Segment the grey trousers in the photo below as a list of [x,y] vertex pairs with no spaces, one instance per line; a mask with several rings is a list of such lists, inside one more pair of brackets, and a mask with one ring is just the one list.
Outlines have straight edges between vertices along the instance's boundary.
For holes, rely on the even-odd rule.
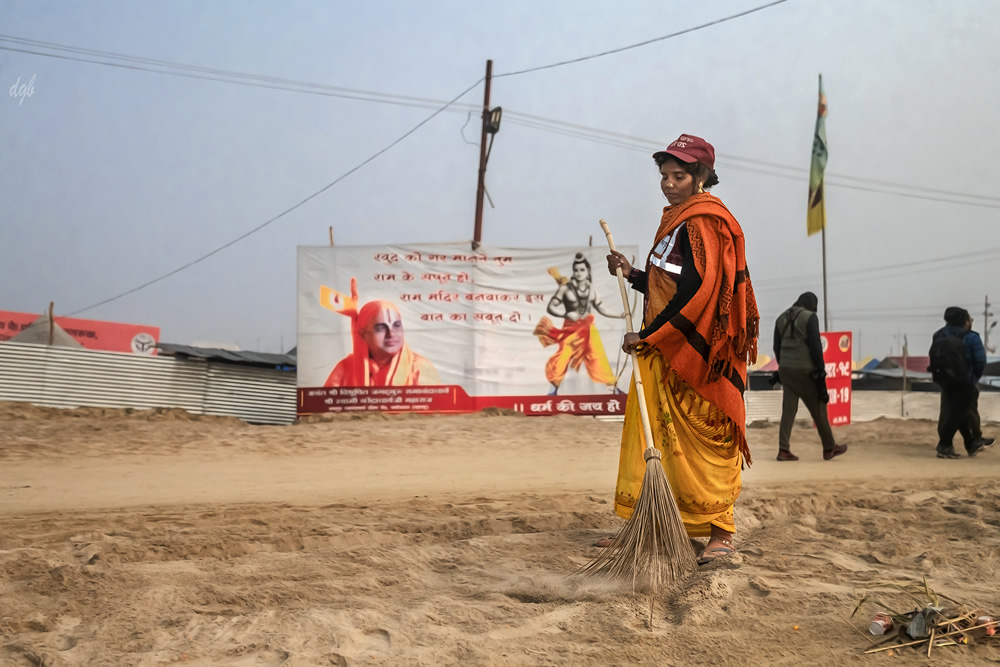
[[836,443],[829,422],[827,411],[827,405],[819,401],[819,393],[815,381],[809,377],[810,369],[779,368],[779,374],[783,391],[782,412],[779,435],[779,450],[790,451],[790,439],[800,399],[805,405],[816,426],[824,451],[834,450]]

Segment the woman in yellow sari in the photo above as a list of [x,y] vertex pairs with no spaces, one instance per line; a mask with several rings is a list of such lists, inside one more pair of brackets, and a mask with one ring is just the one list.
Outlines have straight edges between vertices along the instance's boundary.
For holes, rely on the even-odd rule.
[[[661,451],[663,465],[689,536],[710,538],[699,559],[700,565],[733,551],[734,520],[733,507],[741,489],[741,468],[751,462],[746,439],[744,394],[747,364],[755,361],[760,318],[746,264],[742,228],[721,201],[705,191],[719,182],[714,170],[714,147],[699,137],[684,135],[653,156],[661,174],[661,188],[668,201],[643,271],[632,267],[625,256],[615,251],[608,255],[609,272],[621,268],[632,288],[644,294],[643,330],[625,335],[623,350],[636,349],[656,448]],[[623,518],[630,517],[641,488],[646,463],[641,455],[646,446],[634,385],[628,395],[615,499],[615,511]]]

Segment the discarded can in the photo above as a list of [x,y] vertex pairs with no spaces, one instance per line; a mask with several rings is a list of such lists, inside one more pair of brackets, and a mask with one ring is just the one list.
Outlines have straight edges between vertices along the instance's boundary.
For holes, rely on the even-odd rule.
[[[996,623],[996,619],[989,616],[979,616],[976,620],[976,625],[981,626],[992,623]],[[991,625],[987,627],[986,626],[985,631],[987,636],[992,636],[996,634],[997,630],[996,625]]]
[[882,635],[891,630],[893,626],[893,622],[890,616],[884,613],[876,613],[873,617],[869,625],[869,630],[872,635]]

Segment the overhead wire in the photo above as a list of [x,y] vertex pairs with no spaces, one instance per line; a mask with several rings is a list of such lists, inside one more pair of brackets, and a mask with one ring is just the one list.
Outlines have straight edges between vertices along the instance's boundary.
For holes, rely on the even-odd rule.
[[[647,150],[661,147],[662,143],[656,140],[533,115],[505,108],[505,119],[509,117],[536,121],[533,123],[516,123],[547,131],[552,126],[578,131],[568,135],[582,138],[599,137],[606,140],[617,139],[622,140],[621,147],[633,150]],[[860,176],[855,176],[827,171],[825,175],[825,180],[839,186],[850,187],[835,182],[842,180],[885,186],[894,189],[913,190],[1000,203],[1000,197],[943,189]],[[717,163],[735,168],[782,177],[791,178],[789,174],[778,174],[762,170],[754,170],[746,165],[732,164],[732,162],[784,170],[809,175],[809,168],[784,164],[771,161],[717,152]],[[886,191],[885,194],[898,194]]]
[[[291,92],[418,108],[439,108],[445,101],[436,99],[363,90],[180,63],[4,35],[0,35],[0,41],[104,58],[113,58],[168,70],[60,55],[0,45],[0,50],[11,51],[160,74]],[[504,113],[508,122],[565,136],[586,139],[596,143],[643,152],[660,143],[653,140],[520,112],[507,108]],[[844,180],[905,190],[913,190],[1000,203],[1000,197],[902,183],[885,180],[827,172],[826,181],[830,186],[950,203],[995,207],[971,202],[950,200],[838,183]],[[788,174],[752,168],[727,162],[732,161],[805,174],[809,169],[765,160],[719,153],[720,164],[737,171],[801,180]],[[447,111],[472,113],[481,109],[477,104],[456,104],[449,106]],[[608,52],[612,53],[668,38],[673,34]],[[688,32],[715,24],[711,23],[691,28]]]
[[510,77],[554,68],[586,61],[626,51],[694,32],[730,21],[782,4],[788,0],[775,0],[775,1],[705,23],[641,42],[589,55],[545,65],[494,75],[494,78]]
[[[951,199],[917,194],[909,192],[895,191],[838,182],[839,176],[824,177],[824,184],[829,187],[848,189],[921,200],[970,206],[983,208],[1000,209],[1000,200],[993,204],[986,201],[972,201],[957,199]],[[790,174],[786,174],[734,164],[730,164],[720,160],[719,164],[735,171],[751,173],[799,181],[809,180],[806,176],[798,176]],[[977,195],[972,195],[960,194],[964,197],[980,197]]]
[[438,109],[388,145],[347,171],[323,187],[261,224],[189,262],[142,284],[120,293],[69,313],[72,316],[112,302],[151,286],[198,264],[258,232],[317,197],[400,143],[442,112],[451,104],[479,85],[485,79],[481,78],[456,96],[444,106]]
[[[97,57],[125,60],[127,64],[40,52],[0,45],[0,49],[141,71],[286,91],[421,108],[435,108],[435,112],[391,144],[311,195],[249,231],[190,262],[134,288],[71,313],[76,314],[108,303],[148,287],[207,259],[275,222],[319,195],[396,145],[445,110],[470,113],[480,108],[471,104],[457,104],[457,100],[480,83],[482,78],[447,103],[427,98],[374,92],[178,63],[1,35],[0,42],[14,43]],[[508,123],[628,150],[643,152],[659,145],[653,140],[542,117],[507,109],[504,116]],[[856,181],[899,189],[913,189],[966,198],[1000,202],[1000,198],[838,174],[828,174],[828,184],[832,186],[919,199],[993,208],[1000,207],[985,203],[952,200],[840,183],[836,179]],[[514,76],[584,61],[632,49],[706,28],[780,4],[787,0],[781,0],[759,7],[657,38],[592,55],[519,71],[497,74],[496,78]],[[759,159],[720,154],[720,164],[734,170],[797,180],[804,177],[772,171],[776,169],[805,174],[807,169]],[[866,274],[885,273],[887,278],[911,273],[891,273],[894,268],[951,260],[991,252],[981,251],[957,256],[874,268],[839,277],[844,282],[868,279]],[[801,282],[802,278],[781,278],[779,282]],[[773,287],[766,279],[760,286],[766,290]],[[994,258],[985,258],[972,263],[990,262]]]
[[[941,258],[934,258],[860,269],[845,269],[843,272],[830,277],[830,281],[839,283],[878,280],[907,276],[929,270],[940,271],[947,271],[988,262],[1000,261],[1000,247],[986,251],[960,254]],[[814,275],[799,275],[771,279],[765,278],[755,282],[755,286],[759,286],[763,289],[780,289],[801,284],[817,277]]]
[[[1000,208],[1000,197],[996,197],[929,188],[881,180],[872,180],[832,173],[825,176],[824,183],[830,187],[848,189],[892,196],[994,209]],[[608,137],[602,137],[594,131],[575,130],[570,123],[565,127],[555,127],[543,122],[526,120],[515,116],[507,121],[515,124],[560,135],[582,139],[597,143],[639,152],[654,150],[661,145],[651,140],[610,133]],[[808,180],[808,170],[795,167],[723,154],[718,154],[717,164],[736,171],[800,181]],[[899,190],[908,189],[951,194],[957,197],[983,200],[973,201],[936,197],[909,192],[895,191],[840,182],[840,180],[854,180],[863,182],[880,183]],[[752,163],[763,163],[789,170],[801,172],[801,175],[776,172],[772,170],[730,162],[731,160]],[[517,112],[504,111],[506,115],[513,115]]]
[[472,116],[472,112],[470,111],[467,116],[466,122],[460,129],[460,134],[463,140],[466,143],[471,145],[478,146],[478,142],[468,140],[464,133],[465,129],[471,120]]
[[[88,55],[105,60],[96,60],[0,45],[0,50],[34,55],[158,74],[285,91],[412,107],[435,109],[445,104],[444,100],[364,90],[221,69],[147,58],[35,40],[31,40],[0,34],[0,43],[6,42],[71,53]],[[455,104],[456,110],[479,110],[478,106],[471,104]],[[124,63],[113,62],[106,59],[121,59]]]
[[[365,160],[319,190],[265,222],[224,244],[183,265],[131,289],[72,312],[72,316],[112,302],[158,283],[207,259],[263,229],[321,194],[398,144],[432,119],[450,107],[485,79],[481,78],[453,98],[392,143]],[[507,77],[543,69],[550,69],[559,66],[596,58],[693,32],[737,18],[786,2],[788,0],[776,0],[775,2],[701,25],[640,43],[584,57],[519,72],[513,72],[500,75]],[[106,64],[131,69],[140,69],[163,74],[163,70],[144,68],[134,64],[106,63],[95,61],[99,64]],[[169,72],[178,76],[199,76],[200,72]],[[35,55],[72,59],[68,56],[38,52]],[[29,52],[23,49],[0,46],[2,50]],[[263,82],[251,85],[266,86]],[[230,78],[221,80],[232,82]],[[344,96],[337,92],[336,96]]]
[[[948,256],[917,260],[875,267],[847,270],[844,274],[832,277],[831,282],[846,283],[902,277],[922,272],[932,267],[936,270],[950,270],[997,260],[1000,247]],[[625,149],[645,152],[655,150],[653,142],[641,138],[624,135],[597,137],[589,136],[582,126],[551,128],[539,116],[529,120],[517,113],[509,122],[566,136],[580,138]],[[815,276],[797,276],[757,281],[758,293],[775,292],[799,286]],[[769,173],[763,170],[744,166],[730,165],[725,161],[719,161],[729,168],[758,173]],[[851,184],[835,184],[842,187],[852,188]],[[635,142],[649,142],[644,145]],[[788,177],[783,174],[773,174]]]

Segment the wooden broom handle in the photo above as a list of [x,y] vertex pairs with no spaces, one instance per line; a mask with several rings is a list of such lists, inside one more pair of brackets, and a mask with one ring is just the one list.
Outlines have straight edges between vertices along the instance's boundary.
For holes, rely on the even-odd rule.
[[[636,351],[634,349],[630,352],[633,366],[633,378],[640,410],[647,447],[644,457],[647,461],[651,458],[660,458],[660,452],[655,449],[644,393],[643,386],[640,374]],[[626,321],[626,328],[629,333],[634,333],[631,311],[628,299],[628,294],[622,270],[619,266],[616,270]],[[607,222],[601,218],[600,225],[604,232],[610,249],[616,250],[612,235]]]

